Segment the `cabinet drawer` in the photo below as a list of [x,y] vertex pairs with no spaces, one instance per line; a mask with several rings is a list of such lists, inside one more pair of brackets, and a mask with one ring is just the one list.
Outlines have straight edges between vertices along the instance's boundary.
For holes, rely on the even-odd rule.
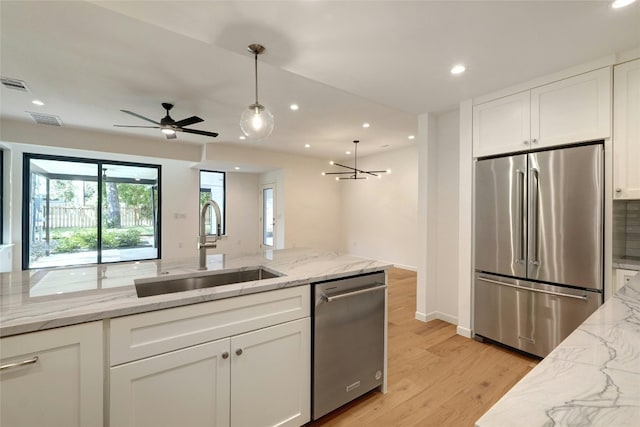
[[310,312],[309,285],[301,286],[231,298],[204,303],[128,316],[111,320],[110,335],[111,344],[110,351],[110,362],[112,366],[186,347],[309,316]]

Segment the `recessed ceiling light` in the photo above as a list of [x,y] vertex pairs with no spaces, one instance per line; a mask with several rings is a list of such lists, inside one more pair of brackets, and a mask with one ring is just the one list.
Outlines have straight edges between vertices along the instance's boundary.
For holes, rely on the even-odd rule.
[[40,100],[34,100],[33,99],[32,104],[39,106],[44,106],[44,102],[43,102]]
[[635,2],[637,0],[614,0],[612,3],[611,7],[615,9],[621,8],[629,5]]
[[410,135],[409,134],[408,139],[411,140],[415,139],[415,136],[414,135]]
[[463,73],[466,69],[466,67],[465,66],[461,64],[457,64],[451,68],[450,72],[455,75]]
[[244,136],[240,136],[239,138],[240,140],[244,140],[247,138]]
[[350,155],[352,153],[350,151],[346,151],[345,153],[346,155]]
[[293,111],[297,111],[299,108],[300,107],[296,104],[291,104],[289,108]]
[[309,148],[312,146],[309,144],[305,144],[304,146],[305,148]]
[[233,168],[236,170],[240,170],[240,167],[236,166]]
[[369,128],[370,126],[370,124],[366,122],[362,124],[362,127],[365,128]]

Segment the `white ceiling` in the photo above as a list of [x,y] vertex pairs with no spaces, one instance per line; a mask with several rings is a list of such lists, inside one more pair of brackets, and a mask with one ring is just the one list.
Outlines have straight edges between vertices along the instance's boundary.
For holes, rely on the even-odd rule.
[[[417,115],[426,112],[441,112],[455,108],[461,101],[614,53],[640,47],[640,2],[620,10],[611,9],[609,1],[119,1],[109,2],[7,1],[0,1],[0,69],[2,76],[26,81],[32,93],[1,88],[0,115],[6,119],[31,120],[25,110],[58,115],[66,127],[90,128],[157,139],[159,144],[222,143],[259,146],[325,158],[340,158],[358,138],[360,155],[413,144],[407,137],[417,132]],[[260,101],[273,112],[277,125],[269,140],[255,143],[240,140],[239,117],[243,108],[253,102],[253,58],[246,50],[248,44],[258,42],[268,49],[259,59]],[[191,128],[220,132],[218,139],[179,133],[177,140],[167,140],[155,129],[114,128],[112,124],[141,125],[149,124],[118,111],[123,108],[157,120],[165,115],[160,102],[175,103],[171,114],[175,121],[196,114],[206,121]],[[467,72],[457,77],[448,71],[458,61],[467,64]],[[46,102],[42,108],[30,104],[33,97]],[[294,113],[287,106],[294,101],[301,109]],[[360,127],[364,121],[372,123],[368,130]]]

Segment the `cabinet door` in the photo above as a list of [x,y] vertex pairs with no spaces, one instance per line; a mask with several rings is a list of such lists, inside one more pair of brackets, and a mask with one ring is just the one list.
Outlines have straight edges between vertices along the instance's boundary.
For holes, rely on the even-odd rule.
[[8,427],[25,426],[103,426],[103,376],[102,321],[85,324],[3,338],[0,342],[0,350],[2,370],[0,372],[0,425]]
[[614,70],[614,108],[613,165],[615,198],[624,199],[640,199],[640,69],[640,58],[633,61],[616,66]]
[[525,150],[529,148],[530,130],[530,92],[526,91],[474,106],[473,111],[473,157],[478,157]]
[[603,68],[533,89],[531,93],[531,128],[532,148],[545,147],[608,138],[611,134],[611,73],[610,68]]
[[229,386],[230,378],[229,339],[223,339],[124,364],[111,368],[110,401],[110,425],[119,427],[130,426],[142,427],[207,426],[229,426]]
[[231,391],[231,425],[240,427],[275,426],[301,426],[310,420],[310,318],[304,318],[299,320],[259,330],[231,338],[232,362],[231,374],[232,378]]

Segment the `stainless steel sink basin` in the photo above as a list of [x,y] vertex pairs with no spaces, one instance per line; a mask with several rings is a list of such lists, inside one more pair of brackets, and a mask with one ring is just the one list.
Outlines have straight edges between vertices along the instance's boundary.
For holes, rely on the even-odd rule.
[[139,283],[135,283],[136,290],[138,297],[144,297],[211,287],[236,283],[252,281],[280,277],[282,274],[277,274],[262,268],[258,268],[248,270],[210,274],[176,279],[161,280]]

